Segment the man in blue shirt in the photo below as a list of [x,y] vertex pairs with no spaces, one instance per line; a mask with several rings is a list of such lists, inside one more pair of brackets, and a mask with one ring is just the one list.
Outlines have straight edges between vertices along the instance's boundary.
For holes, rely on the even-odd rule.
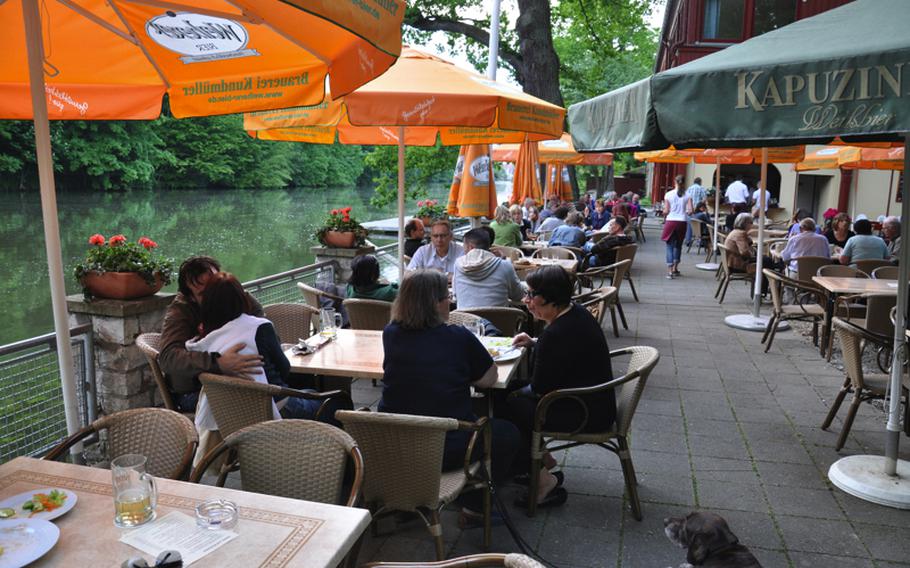
[[791,272],[797,273],[797,264],[796,259],[805,256],[820,256],[826,258],[830,258],[830,251],[827,238],[821,235],[816,233],[816,224],[813,219],[808,217],[801,220],[799,224],[801,232],[797,235],[790,238],[787,243],[781,254],[781,259],[785,262],[789,262],[789,268]]
[[874,259],[875,260],[886,260],[890,258],[890,254],[884,240],[879,237],[872,235],[872,223],[867,219],[861,219],[854,222],[853,229],[856,234],[848,240],[839,260],[841,264],[848,265],[860,260]]

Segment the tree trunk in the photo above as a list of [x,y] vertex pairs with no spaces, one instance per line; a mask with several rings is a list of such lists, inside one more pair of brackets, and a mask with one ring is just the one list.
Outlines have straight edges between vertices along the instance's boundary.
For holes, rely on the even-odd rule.
[[559,60],[553,44],[551,30],[551,13],[549,0],[518,0],[519,14],[516,23],[516,31],[519,38],[519,51],[521,58],[521,67],[516,70],[525,92],[560,106],[564,106],[563,99],[559,86]]

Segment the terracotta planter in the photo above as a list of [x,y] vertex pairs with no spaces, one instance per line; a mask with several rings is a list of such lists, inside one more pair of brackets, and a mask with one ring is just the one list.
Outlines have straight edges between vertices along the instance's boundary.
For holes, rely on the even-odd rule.
[[349,231],[342,232],[338,231],[327,231],[324,236],[324,244],[329,247],[342,248],[354,248],[357,239],[355,232]]
[[82,281],[83,286],[93,297],[108,299],[129,300],[153,295],[162,288],[163,282],[160,276],[156,274],[156,283],[151,287],[139,273],[131,272],[113,272],[99,273],[91,272],[83,276]]

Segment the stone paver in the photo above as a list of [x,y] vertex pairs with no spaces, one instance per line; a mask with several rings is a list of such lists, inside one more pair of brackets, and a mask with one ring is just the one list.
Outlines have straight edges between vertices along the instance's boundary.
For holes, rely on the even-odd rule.
[[[778,333],[770,352],[764,353],[759,334],[725,327],[724,316],[751,311],[748,288],[740,282],[731,283],[723,306],[714,301],[715,275],[693,268],[704,256],[684,253],[681,279],[664,279],[664,247],[654,226],[647,228],[632,271],[642,303],[636,303],[626,287],[620,292],[630,328],[614,338],[607,318],[608,342],[612,349],[632,345],[652,345],[661,351],[661,361],[650,378],[633,423],[632,448],[644,516],[640,523],[632,518],[617,457],[597,447],[578,447],[556,456],[565,471],[569,501],[559,509],[541,511],[531,520],[511,504],[521,488],[509,485],[499,492],[519,533],[532,549],[559,567],[660,568],[682,564],[686,553],[669,542],[663,532],[663,518],[701,508],[719,513],[766,567],[834,568],[910,566],[910,513],[879,506],[848,496],[827,482],[828,466],[844,455],[882,451],[885,416],[870,405],[862,405],[845,449],[839,454],[833,449],[841,424],[840,416],[827,432],[818,428],[843,380],[843,372],[820,358],[810,339],[792,330]],[[409,522],[390,535],[365,537],[359,561],[434,560],[432,541],[421,522]],[[481,530],[459,531],[454,511],[447,511],[443,518],[448,557],[481,552]],[[355,403],[375,406],[381,391],[364,380],[354,383]],[[492,551],[514,551],[519,549],[505,527],[495,527]],[[902,437],[901,459],[910,459],[910,439]]]

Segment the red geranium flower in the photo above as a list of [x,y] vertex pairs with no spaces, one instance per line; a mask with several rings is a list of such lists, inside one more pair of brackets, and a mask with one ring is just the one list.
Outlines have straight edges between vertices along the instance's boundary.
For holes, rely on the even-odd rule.
[[105,244],[106,240],[104,236],[100,234],[93,234],[89,239],[89,244],[94,245],[102,246]]
[[127,239],[124,235],[118,234],[110,238],[109,243],[112,246],[116,246],[125,243]]
[[339,214],[339,210],[338,209],[334,209],[331,211],[331,215],[335,216]]
[[352,209],[353,208],[349,206],[341,210],[343,213],[348,214],[349,214]]
[[156,242],[146,237],[141,237],[138,241],[138,243],[148,250],[155,248],[158,246]]

